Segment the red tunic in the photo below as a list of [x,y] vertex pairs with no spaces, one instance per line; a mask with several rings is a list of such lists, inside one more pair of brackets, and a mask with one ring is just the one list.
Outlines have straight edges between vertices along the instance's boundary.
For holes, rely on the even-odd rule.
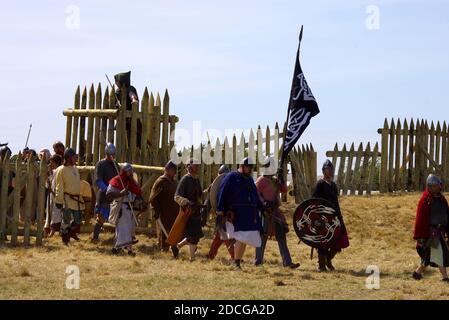
[[[418,204],[415,223],[414,232],[414,240],[421,239],[430,238],[431,236],[430,214],[431,206],[432,201],[434,197],[430,192],[426,190],[423,194]],[[445,205],[448,206],[448,203],[445,197],[441,193],[439,196],[442,200]]]
[[141,196],[142,195],[142,191],[141,189],[132,177],[128,177],[125,173],[121,173],[120,176],[118,175],[111,179],[109,183],[112,187],[119,189],[117,190],[122,190],[123,188],[122,182],[123,180],[124,187],[131,192],[137,196]]

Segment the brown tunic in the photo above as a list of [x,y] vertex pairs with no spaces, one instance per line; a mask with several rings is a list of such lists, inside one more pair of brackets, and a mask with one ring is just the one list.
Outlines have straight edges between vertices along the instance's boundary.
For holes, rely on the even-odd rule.
[[150,203],[155,212],[160,216],[162,224],[163,224],[167,232],[169,232],[173,225],[179,212],[179,208],[178,204],[174,201],[174,197],[176,190],[177,186],[176,182],[163,175],[158,178],[155,182],[152,188],[150,195]]

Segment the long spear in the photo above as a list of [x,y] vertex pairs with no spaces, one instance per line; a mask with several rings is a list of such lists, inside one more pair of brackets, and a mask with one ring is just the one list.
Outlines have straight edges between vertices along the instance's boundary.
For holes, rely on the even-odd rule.
[[32,126],[32,124],[30,124],[28,132],[26,141],[25,145],[25,149],[27,148],[29,140],[31,130]]

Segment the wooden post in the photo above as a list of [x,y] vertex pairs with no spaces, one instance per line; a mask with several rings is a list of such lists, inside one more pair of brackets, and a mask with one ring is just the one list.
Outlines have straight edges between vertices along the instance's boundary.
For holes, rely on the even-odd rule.
[[[203,189],[205,189],[211,184],[212,178],[211,173],[212,175],[212,169],[211,171],[212,164],[209,163],[207,164],[206,165],[203,159],[201,162],[204,168],[204,182]],[[209,140],[206,145],[206,149],[205,153],[210,157],[211,153],[211,145]]]
[[449,176],[449,158],[448,160],[449,147],[448,142],[449,144],[449,134],[448,127],[446,121],[444,121],[443,126],[444,139],[443,140],[442,160],[442,164],[444,175],[443,179],[444,179],[445,190],[448,190]]
[[237,141],[235,133],[233,134],[232,143],[232,157],[233,169],[234,167],[236,171],[238,167],[237,158]]
[[34,192],[36,192],[35,188],[34,188],[36,181],[35,171],[34,164],[29,161],[27,163],[27,175],[26,190],[24,216],[24,245],[30,245],[30,238],[31,216],[32,212],[31,212],[33,205]]
[[405,118],[403,130],[403,134],[402,151],[403,149],[402,156],[402,166],[401,185],[401,190],[403,191],[407,190],[407,165],[408,145],[408,140],[409,130],[407,121]]
[[149,114],[149,95],[147,87],[145,87],[145,88],[141,103],[142,125],[141,148],[141,163],[145,164],[150,162],[149,161],[148,144],[149,139],[149,121],[150,123]]
[[[79,147],[78,151],[79,157],[78,161],[79,165],[84,165],[86,160],[86,150],[85,129],[85,123],[86,121],[85,116],[81,116],[80,119],[80,124],[79,143]],[[87,89],[85,86],[82,94],[81,105],[81,109],[85,111],[87,104]]]
[[428,152],[431,158],[438,163],[438,161],[436,157],[435,156],[435,134],[436,134],[435,130],[435,126],[433,121],[432,120],[429,132],[429,147]]
[[270,150],[271,138],[270,129],[268,125],[267,124],[265,135],[265,152],[267,157],[269,157],[271,155]]
[[[130,152],[125,159],[129,159],[128,161],[132,163],[136,163],[137,161],[137,118],[139,111],[139,102],[133,102],[132,105],[131,115],[130,146]],[[142,141],[144,137],[140,137]]]
[[45,202],[46,200],[45,185],[47,178],[48,173],[47,172],[47,166],[45,162],[41,161],[40,164],[39,171],[38,190],[37,209],[36,224],[37,228],[36,239],[36,245],[40,246],[42,243],[43,231],[43,227],[45,216]]
[[154,97],[152,92],[150,92],[149,103],[149,127],[148,140],[150,141],[149,150],[149,163],[151,164],[155,164],[155,156],[153,152],[155,148],[155,137],[154,137],[156,129],[155,127],[156,125],[155,106],[155,102]]
[[152,152],[155,153],[155,161],[156,161],[154,165],[159,165],[161,160],[160,159],[160,146],[161,118],[161,101],[159,93],[157,93],[156,101],[155,106],[155,118],[156,116],[155,123],[155,130],[156,128],[155,135],[155,142],[154,149],[152,149]]
[[168,91],[166,88],[164,95],[163,101],[162,124],[162,131],[161,148],[162,152],[161,157],[161,162],[164,163],[168,161],[169,159],[170,148],[169,125],[169,96]]
[[393,191],[397,191],[401,190],[400,168],[401,164],[400,158],[401,154],[401,133],[402,128],[399,118],[397,121],[395,136],[396,140],[395,153],[395,166],[394,170],[395,174],[394,175],[394,186]]
[[170,159],[171,157],[171,153],[174,152],[175,142],[175,137],[176,121],[175,117],[170,117],[170,124],[169,149],[169,153],[168,155]]
[[370,143],[368,142],[364,153],[362,169],[361,170],[360,183],[358,191],[358,195],[363,195],[363,191],[367,189],[366,182],[368,178],[368,172],[370,157],[371,152]]
[[257,147],[257,159],[254,161],[256,161],[257,175],[260,176],[261,174],[261,169],[259,163],[261,163],[264,161],[263,144],[263,140],[262,133],[260,125],[259,124],[257,131],[257,141],[256,139]]
[[413,174],[414,162],[414,137],[416,133],[415,131],[415,127],[413,119],[411,119],[410,127],[409,132],[409,153],[408,157],[409,161],[407,175],[407,190],[410,191],[414,190],[414,178]]
[[[79,146],[77,145],[78,137],[78,131],[79,117],[74,115],[73,119],[73,123],[72,136],[70,146],[75,150],[79,150]],[[80,86],[78,86],[75,94],[74,105],[74,110],[80,109]]]
[[[92,155],[93,139],[93,131],[94,119],[92,116],[88,116],[87,136],[86,138],[85,159],[85,165],[91,165],[93,159]],[[89,101],[88,106],[89,110],[91,110],[95,108],[95,96],[94,87],[92,83],[90,90],[89,91]]]
[[306,163],[302,149],[298,146],[296,151],[298,156],[299,162],[299,173],[300,187],[302,198],[303,201],[309,198],[310,198],[310,189],[308,185],[307,186],[306,169]]
[[415,148],[415,169],[413,173],[414,179],[414,190],[419,191],[420,189],[420,173],[422,165],[422,161],[421,163],[422,158],[421,156],[422,152],[419,146],[422,142],[422,129],[423,131],[422,125],[420,120],[418,118],[416,126]]
[[293,193],[295,200],[296,204],[300,203],[302,199],[301,200],[299,189],[299,181],[298,176],[299,174],[297,169],[298,165],[297,162],[296,153],[293,149],[289,154],[289,158],[292,172]]
[[[118,120],[119,115],[116,116],[118,117],[114,120],[112,117],[108,118],[108,123],[107,142],[113,143],[117,146],[118,137],[117,132],[114,130],[115,124],[118,129],[119,125],[117,120]],[[113,86],[109,94],[109,109],[114,110],[112,109],[117,109],[116,106],[116,101],[115,90]],[[115,140],[114,138],[115,135]]]
[[334,152],[332,156],[332,163],[336,169],[337,167],[337,158],[338,148],[338,144],[336,143],[334,147],[334,151],[333,149]]
[[234,169],[233,162],[233,154],[228,141],[228,139],[225,135],[224,144],[224,148],[223,153],[224,151],[224,157],[223,157],[225,162],[224,163],[228,164],[228,165],[232,171]]
[[342,190],[344,186],[343,185],[345,180],[344,179],[344,173],[346,164],[347,148],[345,143],[341,152],[340,163],[338,171],[337,182],[337,186],[339,189],[339,194],[341,189]]
[[309,179],[310,173],[310,166],[309,168],[310,163],[308,157],[308,153],[303,144],[300,148],[298,145],[298,149],[300,150],[303,164],[304,168],[303,170],[304,176],[304,180],[306,187],[307,190],[310,189],[310,177]]
[[19,219],[20,215],[21,201],[21,191],[23,187],[22,180],[22,155],[19,151],[18,157],[16,159],[15,169],[16,178],[15,176],[16,181],[15,190],[14,188],[13,197],[14,201],[13,206],[13,215],[11,225],[11,243],[13,246],[17,245],[18,227]]
[[[93,150],[93,154],[92,163],[94,164],[98,162],[100,158],[100,148],[101,148],[103,152],[102,152],[104,155],[104,140],[99,138],[102,136],[100,136],[101,122],[103,119],[97,116],[94,120],[94,129]],[[95,108],[98,109],[103,109],[101,108],[102,100],[102,95],[101,84],[98,84],[97,90],[95,96]]]
[[[72,140],[72,124],[73,120],[72,116],[67,116],[66,123],[66,135],[65,146],[68,147],[73,147],[71,146]],[[80,97],[80,89],[78,85],[76,92],[75,91],[74,104],[74,109],[75,107],[75,106],[79,105]],[[74,146],[74,149],[76,149],[76,146]]]
[[434,160],[437,164],[441,164],[441,142],[442,134],[440,122],[438,122],[437,125],[435,135],[435,153]]
[[310,144],[310,148],[312,155],[312,175],[313,173],[312,180],[312,189],[314,188],[317,182],[317,153],[314,149],[312,144]]
[[127,111],[128,111],[127,100],[128,99],[126,91],[122,91],[121,94],[121,113],[120,115],[122,124],[121,131],[121,143],[122,145],[120,155],[121,162],[126,162],[127,160],[127,152],[130,148],[130,129],[131,129],[129,125],[131,119],[129,119]]
[[1,173],[0,180],[1,178],[0,199],[0,245],[4,243],[4,237],[6,234],[6,225],[7,213],[8,193],[9,183],[10,171],[9,167],[10,159],[8,155],[0,164],[1,166]]
[[378,144],[379,143],[376,143],[372,154],[370,170],[368,179],[367,190],[367,194],[370,195],[372,191],[373,187],[374,178],[376,174],[376,167],[378,156],[379,149]]
[[[106,143],[109,142],[108,139],[108,118],[104,117],[101,117],[100,126],[100,135],[99,140],[100,138],[99,155],[99,159],[103,159],[105,155],[105,151]],[[109,91],[107,86],[104,94],[102,107],[104,110],[109,109]]]
[[387,119],[385,118],[383,129],[380,129],[381,137],[381,150],[382,148],[381,155],[381,160],[380,181],[380,192],[383,193],[387,192],[387,182],[388,160],[388,141],[389,131]]
[[348,162],[347,166],[346,173],[345,181],[343,187],[343,194],[346,195],[347,195],[348,191],[352,184],[353,174],[353,170],[352,170],[354,155],[355,150],[354,143],[352,143],[350,149],[348,156]]
[[395,147],[394,142],[395,144],[395,126],[394,121],[392,118],[390,126],[389,139],[389,152],[388,157],[389,155],[388,163],[387,184],[387,191],[389,192],[393,192],[393,181],[394,165]]
[[237,150],[236,155],[237,155],[236,160],[237,163],[240,163],[245,157],[246,152],[245,147],[245,138],[243,132],[242,132],[240,137],[239,142],[237,146]]
[[351,185],[351,190],[350,194],[355,196],[357,190],[359,189],[361,174],[361,163],[363,155],[363,143],[360,143],[356,154],[356,159],[354,167],[354,172]]

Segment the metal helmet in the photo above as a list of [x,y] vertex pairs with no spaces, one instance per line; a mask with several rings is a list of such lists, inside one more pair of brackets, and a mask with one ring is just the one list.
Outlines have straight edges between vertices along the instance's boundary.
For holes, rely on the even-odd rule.
[[115,155],[116,153],[116,148],[114,144],[109,142],[109,144],[108,142],[105,148],[105,154],[110,155]]
[[273,157],[267,157],[264,162],[264,164],[262,167],[262,174],[266,176],[271,176],[276,174],[276,170],[277,168],[275,160]]
[[223,164],[224,165],[221,165],[218,171],[218,174],[229,173],[230,171],[229,167],[227,165]]
[[240,163],[240,165],[246,166],[252,168],[253,168],[255,163],[251,157],[245,157],[245,159],[244,157]]
[[427,186],[430,187],[436,185],[442,185],[442,183],[441,179],[437,176],[433,174],[429,174],[426,181]]
[[122,171],[127,172],[132,171],[133,169],[132,165],[128,163],[124,163],[121,168]]
[[66,148],[65,152],[64,153],[64,159],[67,159],[71,157],[76,155],[76,153],[74,149],[70,148]]
[[330,170],[334,170],[334,166],[332,162],[331,161],[327,159],[323,164],[322,169],[323,172],[326,168],[332,169]]

